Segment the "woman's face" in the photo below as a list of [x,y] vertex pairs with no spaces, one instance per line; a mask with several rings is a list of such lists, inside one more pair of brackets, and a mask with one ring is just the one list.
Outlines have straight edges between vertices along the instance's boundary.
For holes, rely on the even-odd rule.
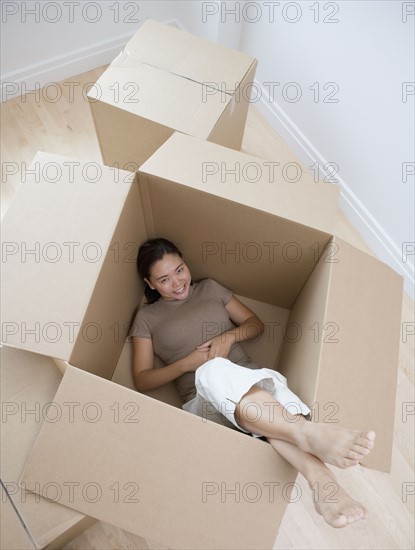
[[151,268],[149,278],[144,280],[149,284],[150,288],[155,289],[160,293],[161,297],[168,301],[179,300],[183,300],[188,297],[191,280],[191,274],[187,266],[179,255],[169,253],[164,255],[162,259],[154,263]]

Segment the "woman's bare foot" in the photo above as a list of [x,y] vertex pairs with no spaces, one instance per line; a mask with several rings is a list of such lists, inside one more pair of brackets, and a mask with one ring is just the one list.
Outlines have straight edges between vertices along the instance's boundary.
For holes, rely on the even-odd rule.
[[322,515],[326,522],[333,527],[338,528],[344,527],[354,522],[368,517],[368,513],[365,507],[360,503],[351,498],[343,488],[338,483],[334,475],[327,469],[328,473],[320,473],[314,478],[314,482],[310,485],[313,495],[314,506],[317,512]]
[[372,431],[366,432],[359,432],[355,430],[345,429],[312,422],[305,422],[300,424],[302,429],[297,444],[301,449],[316,456],[323,462],[342,468],[346,468],[358,464],[370,451],[374,446],[376,434]]

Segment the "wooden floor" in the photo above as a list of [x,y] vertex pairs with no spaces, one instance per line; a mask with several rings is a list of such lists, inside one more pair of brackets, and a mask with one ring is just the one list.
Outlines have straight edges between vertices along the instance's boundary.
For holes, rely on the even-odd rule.
[[[404,408],[414,402],[414,336],[402,343],[400,352],[392,468],[391,474],[382,474],[359,466],[348,470],[336,470],[336,474],[346,489],[357,499],[363,502],[371,513],[369,519],[340,530],[331,529],[315,512],[305,484],[300,480],[302,495],[298,502],[289,504],[275,544],[275,549],[414,549],[414,416],[404,417]],[[103,72],[102,68],[70,79],[60,86],[62,97],[57,101],[48,101],[46,91],[11,100],[2,106],[2,212],[6,211],[18,185],[22,167],[30,162],[38,150],[61,154],[93,161],[101,161],[99,149],[85,95],[87,87]],[[299,161],[255,109],[251,105],[242,150],[263,158],[282,162]],[[97,523],[64,548],[68,549],[139,549],[158,548],[156,545],[101,522]],[[336,234],[366,251],[370,251],[361,236],[339,210],[336,225]],[[414,304],[406,294],[403,301],[402,322],[414,322]],[[72,88],[75,97],[69,96]]]

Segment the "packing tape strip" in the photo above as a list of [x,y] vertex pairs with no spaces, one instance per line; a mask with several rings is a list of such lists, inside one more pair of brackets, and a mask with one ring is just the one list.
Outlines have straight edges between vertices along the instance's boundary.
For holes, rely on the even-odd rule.
[[129,68],[134,68],[146,62],[132,55],[128,50],[124,48],[120,53],[111,63],[110,67]]
[[[165,69],[161,69],[158,67],[140,59],[132,54],[125,48],[124,48],[116,58],[111,62],[110,67],[115,68],[120,68],[124,69],[131,68],[137,68],[141,65],[146,65],[150,67],[154,67],[156,69],[162,70],[168,73],[201,85],[211,89],[214,89],[227,95],[234,97],[239,83],[235,83],[235,89],[233,90],[225,89],[210,82],[201,82],[171,71]],[[233,109],[236,108],[234,104]]]

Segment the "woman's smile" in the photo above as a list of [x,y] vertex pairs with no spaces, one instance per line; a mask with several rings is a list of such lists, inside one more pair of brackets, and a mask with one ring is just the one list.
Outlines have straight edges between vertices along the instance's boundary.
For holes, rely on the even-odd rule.
[[172,292],[175,294],[180,295],[184,293],[186,285],[184,285],[179,289]]

